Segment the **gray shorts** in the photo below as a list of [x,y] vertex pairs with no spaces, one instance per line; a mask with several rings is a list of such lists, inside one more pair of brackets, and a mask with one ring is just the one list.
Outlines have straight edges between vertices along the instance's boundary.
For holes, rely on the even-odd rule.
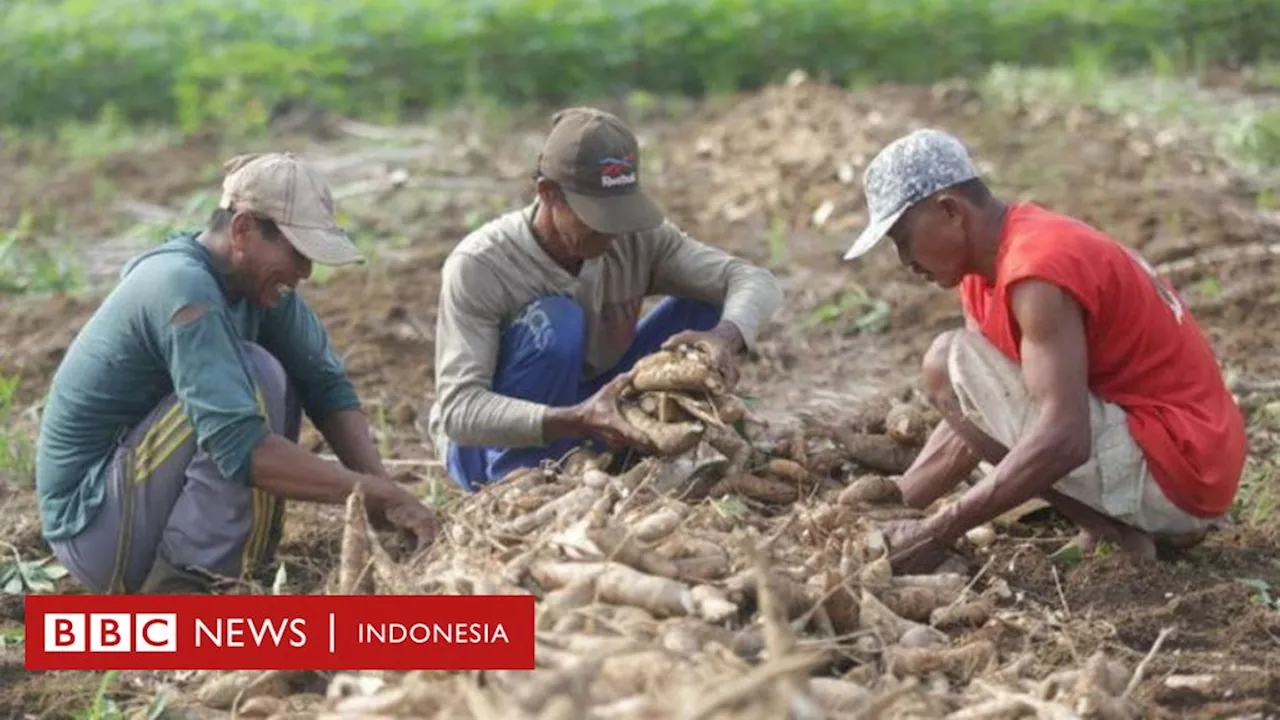
[[[227,578],[241,578],[273,555],[283,527],[284,501],[259,489],[225,480],[209,455],[198,448],[194,432],[175,395],[169,395],[127,434],[109,461],[105,500],[88,526],[75,537],[50,543],[57,557],[77,579],[97,593],[136,593],[158,557],[178,568],[192,567]],[[258,344],[242,343],[257,388],[259,405],[274,432],[297,442],[301,421],[301,407],[279,361]]]
[[[1089,401],[1093,434],[1093,457],[1057,482],[1054,489],[1106,515],[1148,532],[1163,534],[1178,534],[1198,532],[1219,524],[1221,519],[1196,517],[1177,507],[1169,500],[1151,475],[1142,450],[1129,433],[1126,414],[1123,409],[1090,393]],[[957,331],[951,344],[948,365],[953,388],[968,419],[994,439],[1010,448],[1029,431],[1037,416],[1033,400],[1023,382],[1021,370],[981,334],[970,331]]]

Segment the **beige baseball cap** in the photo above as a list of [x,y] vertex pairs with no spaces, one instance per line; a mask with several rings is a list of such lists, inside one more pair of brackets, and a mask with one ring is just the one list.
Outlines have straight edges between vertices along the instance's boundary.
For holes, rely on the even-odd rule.
[[571,208],[589,226],[599,232],[610,234],[635,233],[655,228],[664,222],[664,213],[641,188],[639,152],[637,137],[618,117],[605,111],[587,107],[572,107],[557,112],[552,119],[552,126],[539,158],[539,168],[544,175],[560,185]]
[[226,162],[223,167],[227,174],[223,182],[219,207],[254,212],[271,219],[299,253],[317,264],[335,266],[364,262],[363,256],[344,230],[337,225],[332,194],[327,182],[291,153],[242,154]]

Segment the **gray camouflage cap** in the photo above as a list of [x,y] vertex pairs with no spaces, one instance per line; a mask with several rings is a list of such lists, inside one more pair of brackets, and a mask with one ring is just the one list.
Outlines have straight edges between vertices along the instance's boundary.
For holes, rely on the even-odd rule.
[[869,215],[869,223],[843,257],[846,261],[856,258],[872,249],[887,233],[907,209],[936,192],[977,177],[978,172],[966,149],[955,137],[936,129],[921,129],[899,138],[882,149],[870,162],[864,174],[863,184]]

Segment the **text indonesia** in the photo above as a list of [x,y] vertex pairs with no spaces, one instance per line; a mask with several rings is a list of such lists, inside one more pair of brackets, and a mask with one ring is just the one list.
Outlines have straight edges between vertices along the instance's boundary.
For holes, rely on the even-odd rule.
[[168,596],[28,595],[25,599],[25,665],[27,670],[472,670],[518,670],[534,668],[534,597],[530,595],[490,596],[344,596]]

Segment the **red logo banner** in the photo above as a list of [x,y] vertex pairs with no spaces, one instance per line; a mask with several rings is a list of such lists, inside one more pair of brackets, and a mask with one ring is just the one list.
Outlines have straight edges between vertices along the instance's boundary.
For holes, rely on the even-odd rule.
[[534,669],[535,600],[532,595],[490,596],[269,596],[28,595],[25,599],[25,666],[27,670],[425,670]]

